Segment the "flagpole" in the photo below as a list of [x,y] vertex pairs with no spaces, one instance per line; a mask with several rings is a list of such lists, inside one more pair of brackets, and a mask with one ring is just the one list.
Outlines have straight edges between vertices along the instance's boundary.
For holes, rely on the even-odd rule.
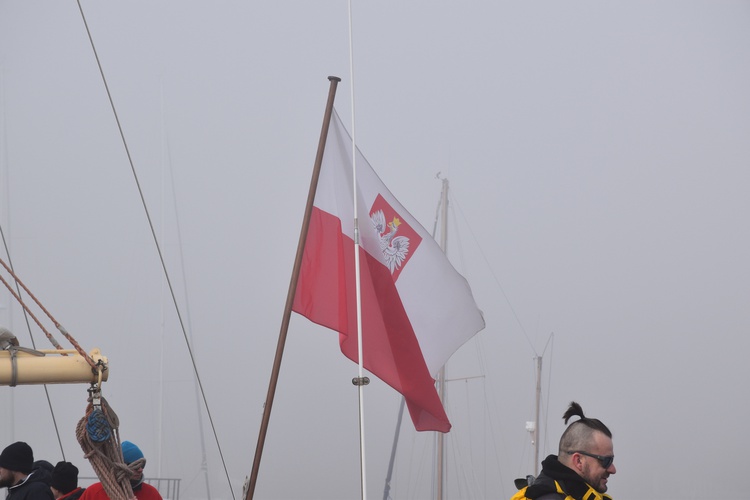
[[342,80],[335,76],[329,76],[330,86],[320,137],[301,230],[292,274],[289,287],[275,356],[261,423],[251,474],[246,491],[245,500],[252,500],[257,480],[260,463],[275,393],[295,295],[313,206],[316,191],[331,118],[337,85]]

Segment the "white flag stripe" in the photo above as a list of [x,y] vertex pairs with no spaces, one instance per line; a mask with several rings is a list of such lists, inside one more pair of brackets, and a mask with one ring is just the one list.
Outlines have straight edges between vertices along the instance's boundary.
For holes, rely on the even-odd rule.
[[[385,264],[385,259],[380,249],[378,237],[371,229],[369,213],[378,193],[397,211],[400,217],[422,237],[422,241],[396,281],[396,286],[421,348],[429,372],[434,376],[456,350],[477,332],[484,328],[484,321],[475,303],[468,283],[450,264],[440,248],[427,231],[410,215],[385,186],[361,153],[357,153],[358,205],[361,246],[370,254]],[[352,178],[351,159],[351,138],[338,117],[334,112],[315,202],[316,207],[341,217],[343,233],[353,238]]]

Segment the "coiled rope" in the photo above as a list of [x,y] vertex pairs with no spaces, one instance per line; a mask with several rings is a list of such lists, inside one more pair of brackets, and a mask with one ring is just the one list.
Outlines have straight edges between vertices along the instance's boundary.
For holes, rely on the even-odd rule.
[[[145,458],[141,458],[130,464],[124,464],[119,436],[119,419],[107,402],[101,395],[102,372],[107,369],[105,364],[93,360],[67,331],[49,312],[19,278],[5,261],[0,258],[0,263],[15,281],[16,285],[20,286],[68,340],[91,367],[93,372],[99,375],[98,383],[93,383],[89,391],[88,403],[85,414],[76,427],[76,436],[86,458],[91,464],[111,500],[136,500],[130,483],[131,479],[139,478],[145,465]],[[63,349],[19,295],[1,274],[0,280],[58,350]],[[11,361],[15,364],[15,350],[20,348],[11,349]],[[15,379],[10,385],[15,385]]]
[[86,458],[89,462],[99,478],[104,489],[111,500],[136,500],[130,481],[140,477],[146,462],[146,458],[141,458],[129,464],[124,464],[119,433],[119,420],[116,414],[104,398],[97,395],[98,389],[92,389],[94,394],[89,400],[85,415],[78,423],[76,430],[76,436]]

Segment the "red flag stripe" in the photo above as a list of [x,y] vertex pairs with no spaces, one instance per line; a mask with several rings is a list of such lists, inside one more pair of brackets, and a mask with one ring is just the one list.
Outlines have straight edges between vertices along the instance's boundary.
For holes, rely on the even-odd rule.
[[[435,384],[427,369],[419,345],[388,268],[360,248],[360,277],[361,281],[364,366],[389,385],[404,395],[416,430],[433,430],[448,432],[450,424],[435,390],[423,390]],[[341,351],[354,362],[358,362],[354,254],[354,242],[341,232],[341,221],[335,216],[314,208],[310,223],[301,272],[293,309],[314,322],[340,332]]]

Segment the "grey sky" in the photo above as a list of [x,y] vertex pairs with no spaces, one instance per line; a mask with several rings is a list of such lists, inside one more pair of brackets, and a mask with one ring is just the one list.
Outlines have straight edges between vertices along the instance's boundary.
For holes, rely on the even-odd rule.
[[[544,453],[556,452],[565,406],[573,399],[613,429],[618,473],[608,483],[614,499],[706,499],[719,487],[725,499],[745,498],[742,461],[750,444],[746,354],[750,348],[750,224],[750,3],[738,1],[586,2],[353,2],[356,135],[358,146],[392,192],[430,230],[440,192],[439,172],[451,182],[450,258],[471,284],[488,326],[448,364],[449,392],[449,498],[510,498],[514,479],[534,470],[525,421],[533,419],[534,361],[554,332],[544,357]],[[349,127],[351,120],[347,2],[82,2],[193,344],[235,495],[249,474],[331,74],[341,77],[336,107]],[[16,270],[44,304],[87,350],[99,346],[112,364],[105,395],[121,419],[121,437],[139,443],[148,457],[147,474],[182,478],[183,499],[205,498],[195,393],[185,344],[168,297],[142,206],[77,6],[74,2],[1,0],[0,10],[0,216]],[[359,490],[355,366],[338,351],[337,335],[294,315],[255,498],[358,498]],[[42,387],[1,388],[0,445],[20,438],[53,463],[61,458]],[[375,381],[365,393],[369,497],[381,498],[399,400],[395,392]],[[408,421],[403,425],[392,498],[429,498],[432,438],[414,433]],[[49,387],[67,458],[87,470],[73,431],[87,404],[85,387]],[[231,498],[210,431],[205,427],[212,498]],[[2,292],[0,321],[29,343],[24,319]],[[37,346],[48,341],[34,329]]]

